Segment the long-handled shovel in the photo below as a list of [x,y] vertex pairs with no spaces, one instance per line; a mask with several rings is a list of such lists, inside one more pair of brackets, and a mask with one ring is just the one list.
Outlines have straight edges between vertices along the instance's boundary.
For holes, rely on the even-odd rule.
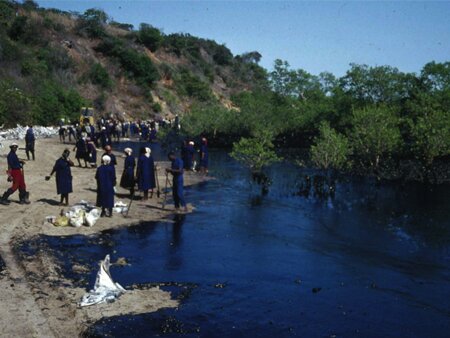
[[160,198],[161,193],[160,190],[159,180],[158,173],[158,168],[159,167],[155,166],[155,171],[154,169],[156,182],[157,188],[157,198]]
[[169,177],[167,173],[166,174],[166,179],[164,193],[164,198],[162,206],[163,210],[165,208],[167,197],[167,190],[169,181]]
[[133,190],[130,197],[130,201],[128,205],[125,213],[122,213],[123,216],[126,217],[128,216],[129,211],[131,207],[131,205],[135,195],[135,188],[133,185]]

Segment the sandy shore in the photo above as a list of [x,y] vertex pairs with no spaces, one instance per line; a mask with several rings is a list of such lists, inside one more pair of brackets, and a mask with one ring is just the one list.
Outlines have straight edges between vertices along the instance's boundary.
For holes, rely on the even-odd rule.
[[[147,290],[131,290],[114,303],[82,308],[78,308],[78,301],[87,290],[71,286],[67,280],[64,287],[56,287],[54,281],[61,281],[57,266],[51,255],[40,249],[32,259],[22,260],[14,253],[14,245],[18,242],[27,240],[41,234],[53,236],[62,236],[76,234],[92,234],[108,229],[127,226],[144,221],[163,220],[174,212],[173,205],[167,205],[163,210],[162,205],[163,193],[159,199],[155,196],[147,202],[134,201],[127,218],[117,213],[111,218],[102,218],[92,227],[57,227],[45,222],[45,216],[58,215],[64,208],[57,205],[59,201],[54,180],[45,181],[44,177],[49,174],[55,161],[66,147],[74,147],[59,143],[56,138],[38,140],[36,144],[36,161],[27,161],[25,168],[25,178],[31,201],[31,205],[19,205],[17,192],[10,197],[11,203],[8,207],[0,205],[0,254],[6,266],[0,274],[0,332],[2,337],[77,337],[93,322],[101,318],[122,314],[151,312],[166,307],[176,307],[178,304],[169,293],[157,288],[151,288]],[[96,194],[95,169],[72,167],[74,192],[70,196],[71,205],[82,200],[94,203]],[[9,150],[7,142],[0,151],[0,194],[11,185],[6,181],[6,155]],[[170,163],[162,162],[157,164],[160,168],[158,178],[161,188],[165,185],[165,173],[163,169]],[[204,178],[188,172],[185,176],[185,185],[197,183]],[[125,190],[118,188],[118,200],[128,203]],[[119,180],[123,165],[122,156],[117,152],[119,162],[116,171]],[[26,158],[22,140],[18,154],[20,158]]]

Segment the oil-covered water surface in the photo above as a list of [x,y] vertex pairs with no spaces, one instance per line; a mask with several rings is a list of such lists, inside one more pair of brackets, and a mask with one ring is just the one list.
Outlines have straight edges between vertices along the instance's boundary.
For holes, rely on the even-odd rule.
[[[450,329],[450,215],[448,187],[443,186],[430,190],[418,185],[395,186],[391,183],[376,187],[367,180],[349,180],[338,183],[336,198],[326,200],[296,196],[298,179],[306,172],[288,164],[275,165],[269,172],[274,181],[267,196],[260,196],[258,188],[251,184],[247,172],[222,152],[211,152],[211,174],[218,179],[199,184],[186,190],[186,199],[197,207],[194,213],[172,217],[173,223],[149,223],[104,233],[96,237],[45,238],[63,262],[63,271],[76,280],[84,276],[71,275],[71,263],[89,263],[92,268],[84,277],[86,288],[91,287],[95,278],[97,262],[110,252],[113,261],[118,257],[125,257],[132,265],[111,268],[112,277],[125,287],[143,283],[176,283],[180,285],[194,285],[182,300],[179,309],[162,310],[154,314],[131,315],[105,319],[94,324],[89,331],[89,336],[134,337],[291,337],[448,337]],[[171,285],[175,297],[180,291]]]

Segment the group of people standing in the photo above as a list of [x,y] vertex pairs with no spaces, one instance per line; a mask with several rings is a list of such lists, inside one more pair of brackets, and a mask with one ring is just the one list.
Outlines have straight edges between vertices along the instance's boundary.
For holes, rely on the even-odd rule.
[[93,141],[97,147],[101,147],[103,148],[107,145],[111,145],[112,141],[120,142],[120,138],[127,138],[133,136],[138,136],[142,141],[155,142],[157,138],[158,127],[160,123],[156,121],[135,121],[131,122],[127,121],[122,122],[114,119],[109,119],[101,118],[96,124],[96,126],[86,123],[82,125],[77,123],[72,125],[64,125],[61,123],[58,131],[59,137],[61,143],[66,143],[66,136],[71,143],[72,139],[76,140],[81,138],[83,133]]
[[[101,216],[111,217],[114,204],[116,181],[116,170],[117,160],[112,151],[111,145],[107,144],[104,148],[105,152],[101,158],[101,165],[97,167],[97,152],[95,144],[84,131],[74,146],[75,156],[81,168],[81,160],[96,168],[95,178],[97,183],[97,206],[102,208]],[[131,148],[124,148],[125,157],[123,170],[120,181],[120,186],[130,191],[130,199],[134,198],[136,184],[139,191],[143,192],[143,200],[145,201],[154,196],[154,190],[158,185],[159,194],[159,184],[156,166],[149,147],[142,147],[136,162]],[[173,151],[168,156],[171,163],[170,168],[166,168],[166,186],[169,181],[168,175],[172,174],[172,186],[173,198],[176,210],[182,208],[187,211],[183,188],[184,184],[183,174],[185,170],[193,170],[196,152],[193,142],[186,142],[186,148],[182,149],[182,158],[178,158]],[[9,205],[9,196],[19,189],[20,204],[29,204],[29,194],[26,189],[24,174],[24,160],[20,160],[16,154],[18,147],[17,143],[12,143],[7,157],[8,165],[8,181],[12,182],[12,186],[6,191],[0,199],[0,204]],[[45,179],[50,180],[52,176],[56,175],[56,185],[57,193],[60,197],[60,205],[69,205],[69,194],[73,192],[72,175],[71,167],[75,165],[70,158],[70,150],[66,148],[56,161],[50,174]],[[206,138],[202,138],[199,151],[200,172],[207,173],[208,168],[208,151]],[[25,139],[27,156],[29,161],[31,153],[33,159],[35,159],[34,150],[35,137],[31,126],[27,132]]]
[[[197,167],[201,174],[207,174],[208,172],[209,153],[207,139],[204,137],[202,137],[200,146],[197,151],[195,147],[195,143],[191,140],[185,140],[182,145],[181,150],[181,156],[183,163],[183,168],[188,171],[197,171]],[[196,160],[196,153],[199,153],[198,162]]]

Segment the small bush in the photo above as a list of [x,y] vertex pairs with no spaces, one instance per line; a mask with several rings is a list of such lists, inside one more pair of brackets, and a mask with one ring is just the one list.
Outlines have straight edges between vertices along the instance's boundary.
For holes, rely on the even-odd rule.
[[206,83],[202,81],[196,76],[189,71],[185,69],[182,70],[178,79],[176,80],[179,93],[183,95],[195,98],[201,101],[210,101],[213,97],[210,88]]
[[256,137],[248,138],[241,138],[239,142],[233,143],[233,149],[230,155],[239,162],[248,167],[253,172],[261,172],[262,168],[270,165],[281,160],[275,152],[274,146],[272,142],[273,136],[269,131],[261,131]]
[[154,103],[152,106],[153,111],[157,113],[161,112],[162,110],[162,108],[160,104],[158,103]]
[[215,50],[213,53],[213,58],[216,63],[220,65],[229,65],[231,64],[233,60],[233,56],[230,50],[224,45],[216,45]]
[[333,129],[332,129],[328,123],[324,122],[319,128],[320,136],[315,138],[315,144],[311,146],[311,159],[315,166],[321,169],[327,170],[332,168],[335,169],[341,169],[346,167],[348,163],[347,160],[351,152],[348,140],[345,136],[338,133]]
[[114,27],[128,31],[132,31],[134,26],[131,24],[124,23],[120,23],[115,21],[111,21],[109,24]]
[[22,75],[27,76],[45,76],[48,72],[48,68],[45,62],[33,60],[24,60],[22,63],[21,67],[21,71]]
[[139,31],[137,37],[138,35],[138,41],[147,47],[150,51],[154,52],[161,46],[163,41],[163,37],[159,29],[155,28],[150,25],[143,23],[141,23]]
[[33,104],[31,98],[26,95],[22,90],[14,86],[13,82],[5,81],[0,81],[0,124],[5,124],[6,127],[11,127],[16,126],[17,123],[21,123],[24,124],[30,121],[29,113],[32,109]]
[[8,1],[0,1],[0,26],[7,27],[10,22],[14,19],[15,11],[13,3],[12,3]]
[[108,20],[108,15],[103,11],[99,9],[92,8],[85,11],[84,14],[79,17],[77,27],[78,33],[82,35],[86,35],[91,38],[100,38],[106,36],[105,25]]
[[102,88],[107,89],[111,87],[112,86],[112,82],[107,71],[106,70],[101,64],[97,63],[96,63],[91,66],[91,67],[88,74],[88,78],[90,79],[91,83],[101,86]]
[[17,43],[11,40],[5,35],[0,34],[0,61],[20,61],[22,54],[21,50],[17,44]]
[[138,84],[145,86],[150,86],[159,79],[159,74],[152,62],[147,56],[125,46],[122,41],[114,38],[110,38],[103,41],[96,49],[98,51],[109,56],[116,57],[117,59],[128,74],[130,78],[134,78]]
[[22,37],[25,35],[27,23],[28,23],[28,17],[24,16],[17,16],[12,23],[8,31],[8,36],[13,40],[17,41]]
[[71,68],[73,64],[73,62],[71,58],[68,54],[66,50],[60,47],[49,47],[44,48],[40,48],[37,55],[38,60],[44,61],[48,68],[48,69],[54,71],[60,69],[65,70]]

